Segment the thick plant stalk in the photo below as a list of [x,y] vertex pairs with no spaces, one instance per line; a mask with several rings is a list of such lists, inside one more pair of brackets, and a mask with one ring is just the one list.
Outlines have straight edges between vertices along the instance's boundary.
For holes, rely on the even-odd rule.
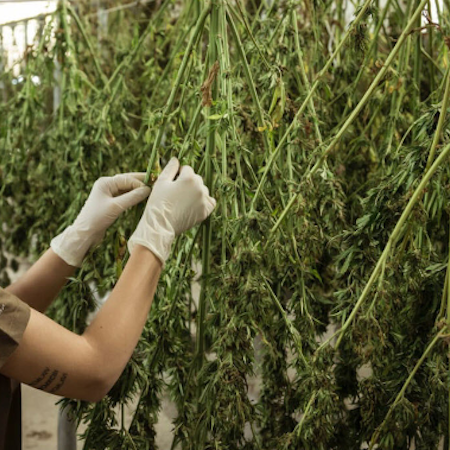
[[443,336],[448,330],[445,326],[433,339],[424,352],[416,364],[414,368],[403,385],[393,403],[390,407],[386,416],[381,424],[373,434],[369,444],[369,450],[373,449],[386,423],[387,423],[396,407],[399,403],[403,397],[408,387],[412,381],[415,375],[436,344]]
[[163,111],[162,123],[159,128],[154,142],[152,151],[147,168],[146,176],[144,182],[148,184],[153,166],[156,159],[157,152],[159,148],[165,129],[168,119],[168,115],[174,104],[177,92],[179,88],[190,57],[194,47],[202,32],[206,19],[210,13],[211,6],[209,3],[202,12],[197,23],[194,31],[191,36],[188,44],[186,48],[185,53],[172,89],[169,98]]
[[[206,292],[208,284],[207,278],[209,273],[210,265],[210,252],[212,233],[210,218],[207,218],[203,226],[202,266],[202,280],[198,311],[198,321],[197,325],[198,329],[196,344],[196,364],[198,371],[202,367],[204,359],[205,337],[205,323],[207,303]],[[211,2],[210,21],[209,48],[208,56],[210,68],[216,63],[218,55],[216,42],[219,32],[219,7],[216,1]],[[216,121],[209,119],[208,124],[208,133],[204,160],[205,164],[204,172],[205,184],[212,191],[212,180],[211,159],[213,156],[215,148]],[[217,80],[214,79],[211,89],[213,102],[217,99],[218,89]]]
[[[219,76],[222,95],[227,98],[227,108],[230,122],[234,125],[233,111],[229,109],[228,99],[230,95],[232,95],[229,77],[224,76],[225,73],[229,73],[230,69],[227,31],[226,12],[223,2],[220,6],[220,19],[219,23],[220,35],[220,39],[217,39],[217,48],[220,58],[221,76]],[[226,180],[228,176],[228,148],[227,144],[228,132],[225,128],[221,135],[221,149],[222,179]],[[222,229],[221,263],[224,267],[227,261],[226,249],[227,243],[227,230],[225,226]],[[224,223],[228,222],[228,213],[226,201],[222,201],[222,214]],[[233,134],[233,145],[236,146],[236,140]],[[242,187],[242,178],[240,181]]]
[[361,21],[373,0],[366,0],[359,13],[352,23],[333,53],[329,58],[327,62],[320,72],[318,73],[309,93],[298,110],[292,122],[287,129],[275,149],[270,155],[265,165],[263,173],[251,204],[251,209],[253,209],[256,201],[265,183],[269,171],[276,157],[292,131],[296,123],[308,104],[314,93],[318,87],[321,80],[322,79],[349,38],[354,29]]
[[[223,88],[226,93],[227,111],[231,127],[231,134],[233,142],[233,147],[236,160],[237,178],[237,182],[239,183],[240,199],[240,203],[241,211],[244,216],[246,215],[246,202],[243,181],[244,177],[243,176],[241,164],[241,155],[238,143],[240,142],[235,121],[234,112],[233,100],[232,81],[230,76],[224,77],[224,84]],[[221,19],[222,49],[220,52],[223,56],[222,58],[223,74],[230,74],[231,68],[227,27],[226,9],[223,6],[222,10]],[[239,215],[236,208],[236,217]]]
[[[212,235],[211,220],[209,216],[203,224],[202,247],[202,276],[197,318],[196,354],[194,364],[197,376],[202,369],[205,357],[205,341],[207,302],[207,292],[209,283],[208,276],[210,272],[210,260]],[[215,64],[218,64],[218,54],[217,43],[220,31],[219,18],[220,7],[217,0],[212,0],[211,5],[209,36],[208,59],[211,70]],[[208,121],[208,130],[204,161],[204,173],[205,185],[212,191],[212,173],[211,160],[215,152],[216,138],[216,129],[217,121],[210,119]],[[200,417],[195,433],[195,441],[199,448],[204,448],[207,434],[206,428],[204,425],[203,415],[200,409],[202,404],[201,400],[202,388],[199,383],[197,390],[197,411]],[[207,108],[208,116],[211,116],[214,109],[214,102],[216,101],[218,93],[218,85],[217,76],[213,79],[211,87],[212,105]],[[219,74],[221,69],[219,63]]]
[[[419,6],[411,18],[401,35],[394,48],[385,62],[382,68],[358,104],[348,118],[337,134],[333,138],[318,160],[313,167],[306,172],[304,178],[311,178],[321,166],[328,155],[332,152],[339,141],[359,114],[370,98],[381,80],[384,76],[407,38],[417,18],[421,13],[428,0],[422,0]],[[270,233],[274,233],[296,201],[298,197],[301,193],[299,192],[293,196],[275,224]]]
[[[351,324],[357,313],[366,299],[373,285],[385,264],[391,250],[397,241],[403,231],[405,222],[409,217],[415,205],[421,197],[425,188],[433,175],[441,165],[448,157],[450,153],[450,144],[448,144],[441,153],[430,168],[423,177],[421,182],[415,190],[390,236],[388,241],[364,289],[351,313],[338,332],[339,337],[336,343],[336,348],[338,348],[345,333]],[[329,339],[322,344],[319,348],[323,348],[331,340]]]

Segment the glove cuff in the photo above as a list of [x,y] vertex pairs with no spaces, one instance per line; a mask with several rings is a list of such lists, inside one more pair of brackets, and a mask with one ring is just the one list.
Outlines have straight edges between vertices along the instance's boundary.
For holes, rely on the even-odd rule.
[[97,240],[97,236],[87,236],[77,230],[77,228],[72,225],[65,229],[62,233],[58,235],[51,240],[50,246],[55,253],[68,264],[75,267],[81,267],[83,259],[90,248],[94,245]]
[[138,226],[128,242],[128,248],[131,255],[136,244],[142,245],[151,251],[160,259],[163,269],[166,261],[170,255],[171,247],[176,235],[171,223],[167,219],[164,213],[165,207],[161,210],[156,208],[146,211],[145,213],[138,225]]

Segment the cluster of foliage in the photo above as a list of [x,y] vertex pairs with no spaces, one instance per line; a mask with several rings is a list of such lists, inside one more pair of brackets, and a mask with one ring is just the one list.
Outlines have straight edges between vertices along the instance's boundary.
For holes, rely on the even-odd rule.
[[[450,169],[446,158],[450,152],[450,3],[446,0],[433,18],[427,0],[361,2],[349,24],[344,20],[350,3],[343,0],[311,0],[181,2],[166,0],[95,15],[89,2],[61,3],[21,62],[22,81],[13,83],[13,70],[1,73],[0,134],[0,267],[6,266],[6,254],[36,257],[46,250],[51,239],[74,220],[97,177],[147,169],[150,182],[173,154],[203,176],[219,205],[209,220],[177,240],[160,282],[150,316],[132,359],[108,396],[98,404],[69,401],[78,420],[90,423],[84,436],[86,449],[155,449],[155,426],[163,393],[167,391],[179,411],[174,423],[173,449],[361,449],[437,449],[440,442],[449,448],[450,232]],[[95,304],[94,291],[104,295],[114,286],[127,259],[126,244],[142,211],[140,206],[121,217],[64,290],[50,314],[68,329],[81,333]],[[115,412],[136,399],[138,403],[130,426]],[[201,265],[201,289],[198,303],[191,292],[197,266]],[[249,394],[249,380],[260,379],[261,391],[256,401]],[[9,283],[3,269],[1,284]]]

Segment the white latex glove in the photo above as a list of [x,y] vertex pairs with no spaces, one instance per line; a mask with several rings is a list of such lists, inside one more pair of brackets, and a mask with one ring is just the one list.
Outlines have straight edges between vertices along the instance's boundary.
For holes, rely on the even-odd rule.
[[100,178],[95,182],[87,200],[74,223],[53,239],[50,245],[54,252],[68,264],[76,267],[80,267],[83,259],[90,248],[98,244],[102,240],[107,228],[115,221],[122,212],[140,202],[149,196],[150,188],[143,183],[146,173],[127,173],[113,176]]
[[135,231],[128,242],[128,248],[131,255],[135,245],[139,244],[148,248],[161,260],[163,267],[170,254],[171,246],[175,237],[206,219],[216,206],[216,200],[209,196],[209,190],[203,183],[202,177],[196,174],[190,166],[182,166],[179,177],[174,181],[180,166],[178,159],[174,157],[169,162],[159,176],[154,185],[143,215]]

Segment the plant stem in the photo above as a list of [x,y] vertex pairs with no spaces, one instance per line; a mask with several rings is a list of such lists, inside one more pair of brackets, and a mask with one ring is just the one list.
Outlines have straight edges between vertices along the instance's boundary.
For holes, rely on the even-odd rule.
[[261,58],[267,70],[271,71],[272,69],[269,63],[265,57],[253,34],[247,21],[245,13],[241,4],[241,0],[237,0],[236,3],[240,16],[240,18],[232,6],[227,1],[227,10],[231,11],[236,17],[242,21],[247,32],[251,39]]
[[[429,51],[430,58],[429,63],[429,72],[430,88],[430,92],[434,92],[435,90],[435,67],[433,63],[434,38],[434,31],[433,27],[430,27],[428,31],[429,33],[428,47]],[[433,21],[431,3],[429,0],[428,5],[428,12],[430,20]]]
[[426,167],[425,171],[429,169],[435,157],[435,152],[441,136],[443,129],[449,103],[450,95],[450,71],[447,71],[445,75],[446,80],[444,97],[443,97],[441,109],[439,118],[435,134],[434,133],[432,144],[430,149]]
[[314,166],[307,172],[307,177],[311,178],[319,168],[326,157],[334,148],[338,142],[356,118],[369,99],[384,76],[406,40],[415,22],[421,13],[428,0],[422,0],[409,21],[397,42],[394,48],[386,60],[383,66],[358,104],[353,111],[337,134],[335,135],[330,143]]
[[308,363],[303,353],[301,335],[295,327],[291,320],[288,318],[287,314],[276,295],[273,291],[270,285],[266,279],[263,280],[273,300],[276,307],[280,313],[283,320],[291,336],[299,357],[303,360],[303,362],[307,365]]
[[[413,72],[413,90],[412,94],[413,98],[413,107],[418,109],[420,101],[420,85],[421,63],[421,34],[419,31],[415,37],[414,65]],[[419,29],[421,25],[421,16],[416,17],[414,26]],[[416,0],[416,4],[420,1]]]
[[184,137],[184,141],[180,151],[177,158],[181,161],[183,158],[187,150],[189,145],[194,138],[195,140],[195,134],[194,130],[196,129],[197,122],[201,111],[203,107],[201,101],[200,101],[192,117],[190,125]]
[[[203,365],[205,348],[205,323],[207,304],[207,300],[206,293],[208,285],[208,276],[210,269],[210,253],[212,233],[210,217],[204,221],[203,230],[202,263],[202,279],[198,310],[198,314],[196,348],[196,354],[197,370],[200,371]],[[219,39],[219,6],[217,0],[211,2],[209,39],[208,58],[210,67],[213,67],[217,60],[218,54],[216,41]],[[211,159],[215,152],[215,138],[217,121],[210,119],[208,122],[208,132],[205,153],[205,166],[204,170],[205,184],[212,193],[212,180]],[[218,91],[217,76],[211,87],[213,106],[209,107],[207,111],[208,117],[212,114],[214,107],[214,103],[217,99]],[[219,67],[219,74],[221,69]]]
[[296,429],[297,436],[301,436],[300,435],[305,419],[309,413],[310,409],[311,409],[312,405],[316,398],[316,393],[313,393],[313,394],[308,402],[308,403],[304,411],[304,412],[303,416],[298,425],[298,429],[296,425],[297,431]]
[[153,91],[150,97],[149,103],[152,103],[154,96],[159,92],[159,88],[162,81],[166,80],[171,69],[174,61],[184,43],[186,38],[190,31],[188,28],[184,33],[180,34],[177,42],[175,45],[174,49],[171,54],[170,58],[165,67],[154,87]]
[[246,201],[243,180],[243,176],[241,164],[240,140],[235,121],[235,117],[233,102],[233,88],[231,76],[231,68],[228,37],[226,10],[222,7],[221,22],[221,33],[223,41],[222,49],[220,53],[223,54],[222,64],[223,64],[222,70],[223,76],[223,90],[226,94],[228,120],[230,121],[231,129],[232,143],[236,160],[237,180],[239,185],[241,213],[245,216],[246,214]]
[[319,126],[319,122],[312,97],[309,95],[311,88],[306,72],[303,59],[303,53],[301,49],[299,39],[299,35],[296,11],[293,8],[292,13],[292,21],[294,28],[294,41],[297,55],[299,62],[300,73],[302,81],[305,86],[305,90],[307,94],[307,97],[310,97],[309,103],[309,107],[314,123],[314,127],[317,139],[320,145],[323,141]]
[[77,26],[83,37],[93,60],[97,73],[101,80],[104,86],[108,80],[101,68],[100,63],[93,49],[93,47],[84,27],[78,15],[72,6],[68,3],[67,8],[69,12],[76,22]]
[[186,48],[185,53],[169,97],[163,111],[162,121],[160,125],[154,142],[152,151],[147,168],[146,176],[144,182],[148,184],[153,166],[156,159],[157,152],[164,134],[168,118],[169,113],[172,108],[175,101],[176,94],[181,84],[181,80],[183,76],[193,49],[203,30],[206,19],[210,13],[211,8],[211,4],[208,4],[204,9],[201,14],[198,21],[197,21],[195,29],[191,36],[188,44]]
[[[397,89],[395,86],[391,98],[391,105],[389,115],[389,120],[387,134],[385,156],[390,154],[396,128],[398,118],[403,101],[405,91],[405,87],[401,86]],[[409,40],[407,45],[401,49],[399,57],[397,76],[392,80],[391,85],[395,83],[401,83],[402,75],[409,67],[409,62],[411,51],[411,40]],[[408,0],[406,15],[409,19],[412,9],[412,0]]]
[[256,107],[256,112],[258,121],[258,125],[262,131],[264,144],[267,151],[271,150],[271,146],[267,136],[267,132],[265,123],[264,118],[264,114],[256,90],[251,73],[244,50],[235,25],[231,15],[227,12],[228,23],[229,23],[232,34],[235,41],[236,47],[237,50],[243,65],[244,72],[251,95]]

